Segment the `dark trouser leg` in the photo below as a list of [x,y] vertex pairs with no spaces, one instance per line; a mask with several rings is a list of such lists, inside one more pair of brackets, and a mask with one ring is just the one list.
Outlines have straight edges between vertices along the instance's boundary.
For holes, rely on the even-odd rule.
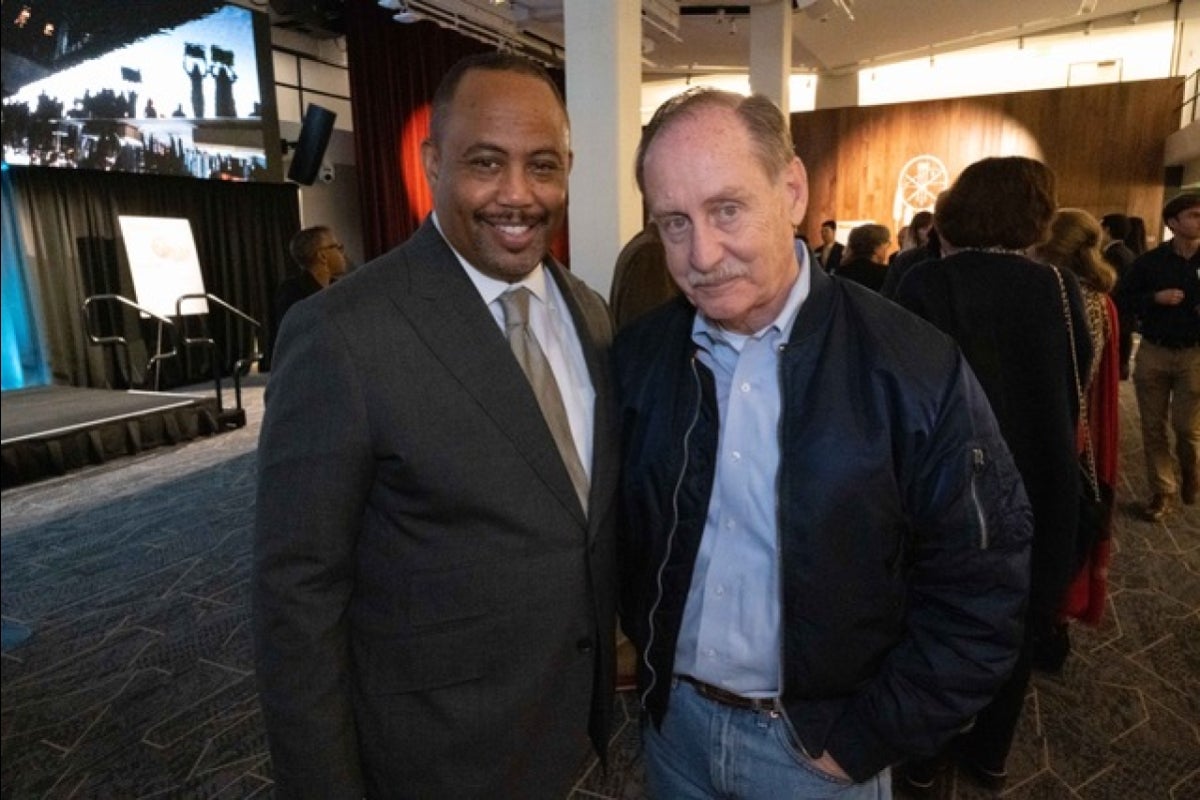
[[1032,637],[1027,635],[1013,672],[992,700],[977,716],[974,727],[958,739],[958,751],[963,759],[990,772],[1003,773],[1023,707],[1031,674],[1032,656]]
[[1122,379],[1127,379],[1130,374],[1130,361],[1133,349],[1133,335],[1135,324],[1135,318],[1131,315],[1120,315],[1118,320],[1119,332],[1119,359],[1120,375]]

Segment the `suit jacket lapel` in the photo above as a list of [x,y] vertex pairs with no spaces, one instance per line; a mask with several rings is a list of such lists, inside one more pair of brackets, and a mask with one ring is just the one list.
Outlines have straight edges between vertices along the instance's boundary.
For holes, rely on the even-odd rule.
[[399,282],[392,298],[428,348],[458,381],[467,393],[508,437],[549,489],[585,526],[586,520],[560,456],[538,408],[533,392],[489,309],[432,223],[427,221],[399,253],[406,263],[397,267],[408,275],[408,283]]

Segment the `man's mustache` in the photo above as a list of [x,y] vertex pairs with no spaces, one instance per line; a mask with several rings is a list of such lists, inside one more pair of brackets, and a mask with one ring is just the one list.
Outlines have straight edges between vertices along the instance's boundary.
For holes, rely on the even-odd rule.
[[691,271],[687,274],[687,282],[691,288],[702,288],[706,286],[719,284],[748,276],[748,269],[743,265],[722,265],[715,270],[703,272]]

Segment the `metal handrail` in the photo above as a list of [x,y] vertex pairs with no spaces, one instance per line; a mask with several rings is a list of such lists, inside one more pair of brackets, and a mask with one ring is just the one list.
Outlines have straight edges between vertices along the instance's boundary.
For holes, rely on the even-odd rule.
[[261,323],[244,312],[215,295],[210,293],[197,293],[193,294],[186,294],[179,297],[176,303],[176,316],[183,316],[182,309],[184,302],[194,299],[206,299],[217,304],[248,322],[257,328],[262,328]]
[[[260,322],[221,298],[211,293],[193,293],[179,296],[176,302],[176,318],[183,318],[183,306],[188,300],[204,299],[217,305],[258,329],[263,328]],[[215,356],[216,342],[211,336],[189,337],[184,326],[181,338],[184,346],[203,344],[210,348],[213,354],[213,375],[215,387],[218,413],[223,412],[223,404],[220,367]],[[235,396],[235,409],[242,410],[241,384],[240,380],[243,372],[248,370],[249,366],[261,360],[264,354],[255,347],[253,352],[247,356],[238,359],[233,366],[233,377]],[[259,342],[255,339],[255,346]]]
[[126,362],[132,369],[132,358],[128,340],[122,335],[102,336],[93,329],[90,307],[97,302],[115,302],[135,310],[144,315],[157,321],[159,325],[159,338],[158,347],[162,348],[161,335],[164,325],[172,331],[171,349],[167,351],[158,350],[148,359],[145,371],[146,375],[153,368],[155,372],[155,388],[157,389],[161,371],[161,361],[178,356],[178,347],[175,334],[176,327],[173,321],[154,312],[119,294],[104,293],[88,296],[84,301],[81,307],[85,325],[85,331],[90,343],[102,346],[108,345],[121,346],[126,354]]

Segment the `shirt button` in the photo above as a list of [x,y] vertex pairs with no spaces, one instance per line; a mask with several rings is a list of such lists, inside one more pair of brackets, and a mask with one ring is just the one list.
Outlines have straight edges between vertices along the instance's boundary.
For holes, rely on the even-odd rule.
[[732,461],[737,462],[741,460],[741,455],[740,451],[733,451],[731,454]]
[[743,382],[740,386],[740,390],[744,393],[750,392],[751,388],[751,384],[748,382]]
[[576,643],[576,647],[579,652],[583,654],[591,654],[593,647],[593,645],[590,639],[585,637],[586,638],[580,638]]
[[717,586],[715,589],[715,594],[719,597],[723,597],[725,593],[725,590],[723,586]]

